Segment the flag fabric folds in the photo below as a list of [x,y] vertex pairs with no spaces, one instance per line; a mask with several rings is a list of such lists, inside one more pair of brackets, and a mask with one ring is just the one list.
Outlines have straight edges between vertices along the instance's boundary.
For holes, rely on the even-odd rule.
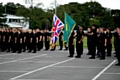
[[66,42],[66,46],[68,46],[69,37],[70,37],[72,32],[73,32],[74,27],[76,26],[76,22],[67,14],[69,13],[65,13],[64,26],[64,42]]
[[52,35],[52,47],[54,47],[55,46],[57,41],[59,37],[59,35],[64,26],[63,22],[54,14],[53,18],[53,22]]

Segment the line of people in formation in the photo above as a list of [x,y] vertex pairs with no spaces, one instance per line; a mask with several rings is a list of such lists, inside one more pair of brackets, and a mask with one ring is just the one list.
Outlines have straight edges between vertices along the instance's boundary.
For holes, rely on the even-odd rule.
[[31,30],[32,29],[26,30],[22,30],[14,28],[4,28],[2,29],[1,27],[0,32],[0,51],[4,52],[8,52],[17,53],[15,52],[19,53],[24,52],[27,50],[29,52],[37,53],[35,52],[37,51],[41,51],[39,50],[43,49],[43,39],[45,42],[45,50],[49,50],[50,46],[50,38],[51,34],[50,34],[48,29],[46,29],[43,31],[39,29],[35,29]]
[[[92,56],[88,59],[95,59],[96,57],[101,59],[99,60],[105,60],[106,55],[107,56],[110,57],[112,54],[112,36],[114,36],[114,42],[115,52],[118,62],[119,63],[115,64],[120,66],[120,29],[118,26],[115,30],[113,34],[112,34],[110,29],[108,28],[105,29],[100,27],[101,28],[96,28],[95,24],[94,26],[93,24],[92,28],[87,28],[87,32],[85,32],[83,31],[83,27],[81,26],[79,26],[79,28],[76,32],[75,34],[73,31],[69,39],[69,56],[67,57],[73,57],[74,55],[74,38],[76,38],[76,54],[78,54],[74,57],[79,58],[81,58],[82,53],[83,55],[83,50],[84,36],[87,36],[87,40],[88,54],[86,55],[90,55]],[[107,53],[106,51],[107,49]]]
[[[96,26],[92,26],[92,28],[88,28],[86,33],[83,31],[83,27],[81,26],[79,26],[79,28],[75,33],[74,31],[72,32],[70,37],[69,38],[68,48],[65,44],[65,50],[69,50],[69,56],[67,57],[73,57],[75,52],[74,47],[75,47],[74,40],[76,37],[76,51],[77,55],[74,57],[79,58],[81,58],[82,53],[83,55],[83,50],[84,36],[87,36],[87,40],[88,54],[86,55],[91,55],[90,59],[95,59],[97,53],[97,57],[101,58],[99,59],[101,60],[105,60],[105,56],[106,56],[105,50],[107,49],[107,56],[111,56],[112,48],[112,36],[114,35],[114,44],[116,56],[118,60],[118,64],[116,65],[120,65],[120,29],[118,26],[115,30],[113,35],[111,32],[112,31],[108,28],[107,27],[105,31],[105,29],[101,28],[96,28]],[[12,28],[0,28],[0,51],[8,52],[17,53],[25,52],[26,51],[36,53],[36,51],[41,51],[39,50],[43,49],[43,45],[45,45],[45,50],[49,50],[50,48],[51,33],[50,32],[48,29],[46,29],[43,31],[39,29],[35,29],[31,30],[32,29],[27,30],[23,30]],[[61,32],[59,36],[59,41],[60,49],[58,50],[62,50],[63,48],[63,32]],[[52,49],[50,50],[52,51],[56,50],[54,49],[56,48]],[[106,34],[105,32],[106,31]]]

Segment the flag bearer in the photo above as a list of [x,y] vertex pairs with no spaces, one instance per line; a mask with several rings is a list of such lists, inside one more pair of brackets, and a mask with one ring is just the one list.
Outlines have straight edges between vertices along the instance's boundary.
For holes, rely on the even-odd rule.
[[68,43],[69,51],[69,56],[67,57],[73,57],[74,53],[74,32],[72,32],[69,38],[69,45]]

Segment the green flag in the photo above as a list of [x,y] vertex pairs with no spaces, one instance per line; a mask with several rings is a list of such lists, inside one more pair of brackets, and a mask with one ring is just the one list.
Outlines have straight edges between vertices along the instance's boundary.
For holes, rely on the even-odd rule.
[[66,42],[67,47],[68,45],[69,37],[70,37],[72,32],[73,32],[74,27],[76,26],[76,22],[67,14],[69,13],[65,13],[64,26],[64,42]]

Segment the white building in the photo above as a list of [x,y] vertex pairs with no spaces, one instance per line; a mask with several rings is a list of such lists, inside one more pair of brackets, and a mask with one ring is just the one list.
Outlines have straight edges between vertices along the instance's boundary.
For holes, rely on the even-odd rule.
[[21,16],[10,15],[6,15],[6,18],[7,20],[5,24],[7,24],[9,27],[14,28],[18,28],[29,29],[29,22],[25,20],[25,18]]

